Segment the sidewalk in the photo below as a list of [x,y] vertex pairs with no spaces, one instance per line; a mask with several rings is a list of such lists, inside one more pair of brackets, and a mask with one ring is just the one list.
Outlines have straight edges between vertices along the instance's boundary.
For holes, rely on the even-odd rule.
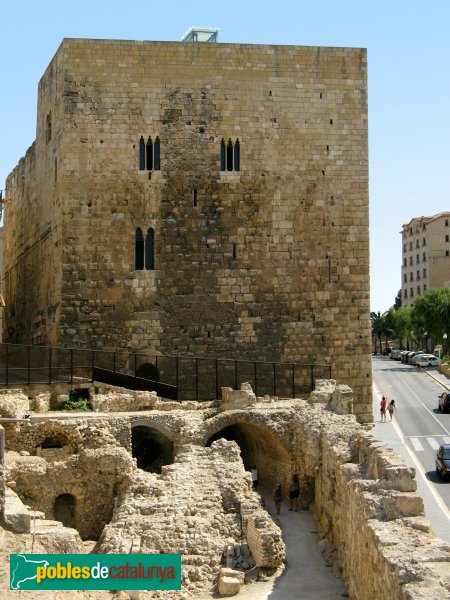
[[264,491],[262,495],[266,504],[266,508],[274,521],[280,526],[286,546],[287,564],[285,569],[275,580],[270,589],[261,590],[261,584],[246,587],[240,593],[244,600],[340,600],[348,595],[344,583],[334,575],[331,567],[327,566],[317,547],[317,527],[309,510],[289,511],[289,500],[284,500],[281,509],[281,514],[276,516],[270,492]]

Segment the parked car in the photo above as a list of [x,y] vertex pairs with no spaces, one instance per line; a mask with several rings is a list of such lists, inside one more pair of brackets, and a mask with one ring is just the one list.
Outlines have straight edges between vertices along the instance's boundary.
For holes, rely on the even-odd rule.
[[436,470],[438,474],[441,478],[450,477],[450,444],[443,444],[438,448],[436,458]]
[[421,355],[417,358],[416,363],[416,365],[420,367],[425,367],[438,366],[440,363],[440,359],[436,357],[433,355]]
[[448,411],[450,411],[450,392],[447,391],[442,393],[442,394],[438,396],[439,400],[438,401],[438,410],[444,413]]
[[410,360],[410,362],[412,365],[416,365],[417,364],[417,360],[422,356],[425,356],[426,354],[426,353],[422,351],[419,351],[415,353]]

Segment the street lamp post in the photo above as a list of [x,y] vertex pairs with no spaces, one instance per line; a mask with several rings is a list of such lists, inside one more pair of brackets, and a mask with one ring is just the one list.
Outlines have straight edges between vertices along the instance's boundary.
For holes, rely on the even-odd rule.
[[447,333],[444,333],[443,336],[443,355],[446,356],[448,352],[447,343],[447,337],[448,339]]

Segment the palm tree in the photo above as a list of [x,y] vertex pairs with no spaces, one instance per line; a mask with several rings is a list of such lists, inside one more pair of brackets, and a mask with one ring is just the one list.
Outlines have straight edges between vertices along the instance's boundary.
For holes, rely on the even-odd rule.
[[374,349],[374,352],[377,353],[377,338],[378,340],[380,354],[382,350],[382,337],[384,333],[385,329],[385,317],[379,312],[371,312],[372,337]]

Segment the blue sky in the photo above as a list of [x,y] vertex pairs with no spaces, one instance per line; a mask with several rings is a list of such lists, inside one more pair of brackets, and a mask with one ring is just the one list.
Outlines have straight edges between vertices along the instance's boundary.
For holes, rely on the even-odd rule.
[[66,3],[47,0],[14,2],[5,0],[1,10],[0,63],[2,89],[0,100],[0,188],[4,187],[6,177],[35,138],[37,83],[64,37],[106,38],[111,39],[179,40],[191,25],[219,27],[219,42],[366,47],[368,51],[369,95],[370,240],[371,244],[371,310],[384,312],[392,305],[400,285],[401,255],[401,226],[415,216],[432,215],[450,208],[450,0],[296,0],[261,1],[230,0],[219,2],[198,0],[161,2],[84,0]]

